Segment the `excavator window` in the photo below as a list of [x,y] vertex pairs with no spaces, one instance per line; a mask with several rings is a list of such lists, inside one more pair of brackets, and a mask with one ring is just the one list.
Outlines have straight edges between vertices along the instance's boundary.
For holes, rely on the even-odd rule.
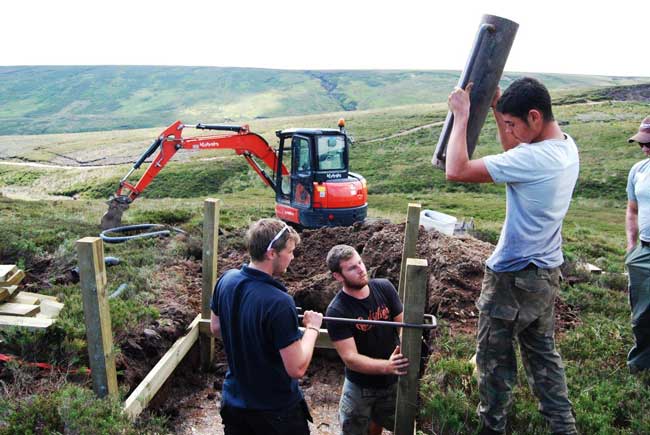
[[309,143],[307,139],[301,138],[297,138],[296,156],[297,160],[296,162],[297,172],[311,172],[311,165],[309,149]]
[[345,138],[342,136],[322,136],[318,138],[317,148],[319,165],[319,170],[345,170],[345,165],[344,153],[345,151]]

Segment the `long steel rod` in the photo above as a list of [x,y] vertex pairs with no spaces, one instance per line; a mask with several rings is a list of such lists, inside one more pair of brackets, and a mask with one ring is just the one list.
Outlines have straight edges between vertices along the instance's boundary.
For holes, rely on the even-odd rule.
[[[435,329],[437,326],[436,318],[432,315],[432,324],[419,324],[399,322],[376,320],[361,319],[341,318],[324,316],[322,321],[338,323],[357,324],[362,324],[384,326],[398,328],[402,327],[405,328],[411,328],[429,330]],[[303,315],[298,315],[299,318],[303,318]]]

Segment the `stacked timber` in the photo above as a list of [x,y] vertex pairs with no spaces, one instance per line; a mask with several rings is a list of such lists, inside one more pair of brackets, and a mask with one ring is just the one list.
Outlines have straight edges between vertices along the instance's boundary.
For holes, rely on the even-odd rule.
[[63,306],[55,297],[34,293],[19,290],[19,284],[24,279],[25,275],[23,270],[18,269],[16,265],[0,265],[0,328],[11,326],[18,326],[36,329],[43,329],[52,326]]

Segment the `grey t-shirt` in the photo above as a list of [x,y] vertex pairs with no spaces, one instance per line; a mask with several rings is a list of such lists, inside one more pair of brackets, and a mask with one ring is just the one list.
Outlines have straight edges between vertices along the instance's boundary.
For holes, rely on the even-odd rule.
[[548,140],[529,144],[523,143],[508,151],[497,155],[487,156],[483,159],[492,178],[497,183],[506,183],[506,216],[496,249],[487,261],[488,267],[496,272],[518,271],[532,263],[541,268],[551,268],[560,266],[563,262],[561,229],[563,220],[568,209],[579,171],[579,159],[577,147],[572,138],[565,134],[565,140]]
[[638,217],[639,237],[641,241],[650,242],[650,159],[644,159],[633,166],[629,173],[627,187],[628,200],[637,202],[638,207]]

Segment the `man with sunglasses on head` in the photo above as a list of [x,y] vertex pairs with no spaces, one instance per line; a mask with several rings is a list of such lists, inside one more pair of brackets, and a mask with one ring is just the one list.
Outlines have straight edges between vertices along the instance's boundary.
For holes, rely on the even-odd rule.
[[524,77],[514,81],[502,95],[497,91],[492,102],[493,112],[504,153],[469,160],[467,148],[467,128],[470,110],[471,84],[465,90],[458,88],[449,96],[449,106],[455,118],[447,149],[446,176],[448,180],[479,183],[506,183],[506,218],[495,250],[486,263],[481,294],[476,304],[479,312],[476,362],[479,378],[480,435],[505,434],[508,409],[512,402],[512,389],[517,380],[517,364],[514,343],[518,341],[529,385],[539,401],[539,409],[549,424],[553,434],[573,435],[577,433],[562,360],[555,347],[554,334],[554,303],[560,288],[560,267],[563,262],[561,229],[579,173],[578,150],[572,138],[562,131],[553,116],[551,98],[545,86],[534,78]]
[[303,335],[299,329],[295,302],[282,284],[275,279],[286,271],[294,256],[293,251],[301,239],[295,230],[277,219],[261,219],[250,226],[245,239],[251,262],[237,270],[229,270],[217,282],[212,298],[211,332],[222,339],[228,365],[222,391],[221,415],[226,435],[298,435],[309,434],[308,421],[311,417],[297,382],[307,371],[322,321],[322,313],[305,311],[303,321],[305,328]]
[[629,282],[629,297],[632,315],[632,327],[635,343],[628,355],[627,362],[630,372],[635,373],[650,368],[650,287],[648,283],[650,278],[650,158],[650,124],[650,117],[646,117],[642,122],[637,133],[628,139],[629,143],[637,142],[646,158],[633,166],[629,173],[627,187],[628,204],[626,214],[626,233],[627,245],[625,261]]

